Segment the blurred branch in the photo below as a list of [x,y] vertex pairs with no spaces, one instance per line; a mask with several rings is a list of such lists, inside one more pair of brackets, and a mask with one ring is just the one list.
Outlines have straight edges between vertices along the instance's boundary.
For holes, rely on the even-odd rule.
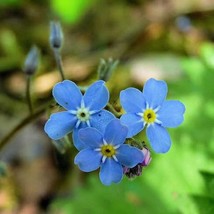
[[116,111],[114,107],[109,103],[107,105],[108,110],[114,114],[115,116],[119,118],[122,114],[121,113]]
[[29,110],[30,114],[33,114],[33,109],[31,97],[30,90],[31,83],[30,85],[31,81],[31,77],[29,76],[27,76],[27,80],[26,93],[26,97]]
[[62,81],[66,79],[65,78],[63,68],[61,56],[59,50],[55,49],[57,50],[54,50],[54,54],[58,70],[60,73],[60,74]]
[[0,141],[0,151],[15,135],[15,134],[27,125],[32,122],[40,116],[46,111],[48,106],[50,106],[50,102],[46,103],[45,105],[38,109],[32,114],[26,117],[16,126]]

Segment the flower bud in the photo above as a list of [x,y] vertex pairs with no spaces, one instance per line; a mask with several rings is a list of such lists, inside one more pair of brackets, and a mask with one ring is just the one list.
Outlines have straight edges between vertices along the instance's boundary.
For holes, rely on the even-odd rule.
[[142,147],[144,148],[140,151],[142,151],[144,155],[144,159],[142,163],[137,164],[135,167],[131,168],[125,167],[123,168],[123,172],[127,177],[131,179],[137,177],[135,176],[140,176],[142,173],[143,168],[149,165],[150,162],[152,158],[151,157],[149,149],[145,147]]
[[107,61],[103,59],[101,59],[98,67],[98,76],[100,80],[108,81],[114,70],[118,64],[119,62],[118,60],[114,60],[111,58],[110,57]]
[[152,159],[151,156],[150,152],[148,148],[144,147],[142,150],[142,151],[144,154],[144,161],[140,164],[143,166],[148,166]]
[[135,167],[131,168],[125,167],[123,168],[123,172],[127,177],[131,179],[137,177],[135,176],[140,176],[142,173],[143,166],[141,164],[137,164]]
[[60,49],[62,47],[63,39],[63,34],[60,23],[58,22],[52,22],[54,21],[50,22],[50,42],[51,48],[56,49]]
[[36,71],[38,67],[39,61],[39,51],[37,47],[35,46],[33,46],[30,50],[25,60],[24,67],[23,69],[26,74],[29,75],[33,75]]

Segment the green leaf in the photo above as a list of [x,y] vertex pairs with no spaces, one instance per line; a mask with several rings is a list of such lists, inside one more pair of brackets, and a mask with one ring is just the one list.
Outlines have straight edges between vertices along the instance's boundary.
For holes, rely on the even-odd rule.
[[206,192],[207,196],[212,197],[214,200],[214,173],[206,172],[207,171],[202,171],[200,172],[204,180],[206,187]]
[[182,62],[182,66],[184,70],[184,71],[187,75],[191,81],[192,81],[196,84],[200,83],[201,81],[202,76],[206,71],[206,66],[197,58],[184,58]]
[[51,2],[51,6],[54,12],[56,12],[59,16],[62,21],[73,24],[79,21],[80,19],[84,14],[88,8],[92,5],[95,0],[52,0]]
[[19,0],[1,0],[0,2],[0,6],[10,5],[13,4],[17,4]]
[[192,196],[199,210],[199,213],[208,214],[213,214],[214,212],[214,199],[204,196]]
[[214,47],[213,45],[209,43],[206,43],[202,45],[200,49],[200,55],[202,59],[206,64],[207,66],[213,69],[214,67]]
[[7,173],[7,169],[5,164],[4,163],[0,161],[0,178],[3,177],[5,177]]
[[192,195],[193,200],[194,200],[197,207],[198,207],[199,213],[207,214],[211,214],[214,213],[214,173],[209,172],[205,171],[200,171],[200,173],[202,176],[205,183],[205,190],[203,194],[204,195]]

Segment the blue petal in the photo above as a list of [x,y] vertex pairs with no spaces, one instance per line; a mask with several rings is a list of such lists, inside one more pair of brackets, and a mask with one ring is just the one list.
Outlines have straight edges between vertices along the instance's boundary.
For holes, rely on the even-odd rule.
[[91,115],[90,122],[91,127],[93,127],[97,129],[102,133],[104,133],[105,129],[107,125],[111,120],[115,118],[115,116],[110,112],[106,110],[102,110],[98,112],[98,113]]
[[109,185],[113,182],[115,183],[119,183],[121,180],[123,176],[123,169],[121,165],[113,159],[111,158],[107,158],[104,163],[101,164],[101,167],[99,175],[100,177],[101,182],[105,185]]
[[128,131],[127,127],[121,124],[121,121],[118,119],[113,119],[106,127],[104,135],[104,138],[105,140],[108,144],[117,145],[123,144],[126,138]]
[[97,81],[89,87],[85,93],[83,98],[84,100],[85,106],[89,108],[91,110],[100,110],[105,107],[108,102],[109,98],[109,92],[105,85],[105,82],[101,80],[99,81]]
[[74,162],[80,169],[81,170],[85,172],[90,172],[95,170],[98,169],[101,163],[101,160],[102,156],[100,152],[95,151],[91,149],[85,149],[81,151],[75,156]]
[[77,120],[75,116],[66,111],[65,112],[61,112],[52,114],[50,118],[46,123],[44,129],[45,131],[51,139],[57,140],[62,138],[67,134],[72,131],[75,124],[76,124]]
[[75,83],[74,82],[67,80],[62,81],[64,82],[60,82],[55,85],[53,89],[53,95],[58,104],[59,104],[63,107],[68,110],[76,110],[76,108],[80,106],[82,97],[82,95],[79,89]]
[[155,108],[161,105],[164,101],[166,97],[167,93],[167,85],[165,81],[159,81],[152,78],[148,80],[147,81],[144,86],[143,93],[144,96],[146,101],[149,105],[149,107],[154,108]]
[[159,117],[157,118],[162,122],[161,125],[165,127],[169,127],[173,128],[178,126],[182,123],[184,119],[183,115],[185,111],[185,106],[179,101],[171,100],[173,101],[166,101],[162,104],[161,108],[158,112]]
[[137,89],[133,88],[129,88],[120,92],[120,102],[125,111],[129,113],[135,113],[142,112],[143,109],[145,109],[146,103],[142,92]]
[[170,149],[171,145],[171,140],[169,135],[166,129],[163,127],[157,124],[153,124],[148,127],[146,131],[147,136],[151,144],[151,146],[156,153],[165,153]]
[[98,129],[88,127],[87,128],[81,129],[79,131],[79,139],[87,145],[88,147],[92,148],[96,149],[94,148],[99,148],[103,143],[103,137],[102,133],[97,130]]
[[142,163],[144,159],[144,155],[142,151],[134,147],[132,147],[128,145],[121,145],[117,150],[116,157],[120,163],[124,166],[131,168],[135,166],[139,163]]
[[141,131],[143,130],[144,126],[144,124],[141,117],[135,114],[127,113],[129,114],[126,114],[122,115],[120,119],[122,124],[123,124],[128,127],[128,133],[127,137],[131,137],[137,134]]
[[75,128],[74,129],[72,135],[73,143],[74,145],[79,151],[83,149],[88,148],[88,147],[84,142],[79,139],[79,137],[78,133],[80,129],[88,127],[87,126],[87,124],[85,123],[81,123],[79,127],[77,128],[79,129]]

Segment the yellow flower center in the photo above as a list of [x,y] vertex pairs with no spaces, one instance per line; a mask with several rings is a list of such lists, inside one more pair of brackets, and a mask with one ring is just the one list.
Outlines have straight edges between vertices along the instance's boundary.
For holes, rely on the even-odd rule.
[[101,148],[101,152],[103,156],[110,157],[114,156],[116,153],[116,152],[115,148],[111,145],[107,144],[109,145],[103,145]]
[[146,109],[143,114],[143,118],[145,122],[149,124],[155,122],[156,118],[156,114],[153,109]]

